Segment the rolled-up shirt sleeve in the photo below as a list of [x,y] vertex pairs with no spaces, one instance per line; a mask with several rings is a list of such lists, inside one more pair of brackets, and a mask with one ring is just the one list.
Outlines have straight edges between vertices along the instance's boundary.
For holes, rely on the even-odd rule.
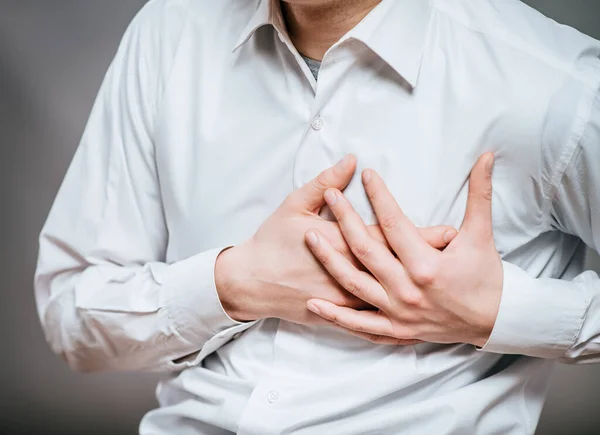
[[[517,266],[504,262],[504,283],[499,313],[490,338],[482,350],[491,352],[528,355],[534,357],[558,359],[568,363],[600,362],[600,278],[595,271],[586,271],[570,281],[557,279],[533,278]],[[575,112],[571,137],[572,141],[561,150],[557,168],[556,186],[549,201],[548,214],[549,226],[555,230],[577,236],[593,250],[600,251],[600,61],[597,50],[584,59],[587,82],[578,87],[582,92],[572,96],[580,102]]]
[[216,348],[235,333],[251,325],[237,323],[226,314],[219,300],[214,281],[214,264],[223,247],[217,247],[171,264],[165,262],[168,232],[162,205],[160,186],[154,158],[153,130],[161,89],[161,74],[166,75],[169,61],[176,49],[177,34],[160,35],[164,29],[174,32],[184,25],[165,25],[165,19],[184,21],[183,12],[163,10],[165,2],[150,1],[139,13],[128,28],[103,82],[81,141],[40,236],[39,256],[34,285],[39,316],[48,341],[55,352],[59,354],[76,370],[142,370],[161,371],[178,370],[198,363],[207,350]]

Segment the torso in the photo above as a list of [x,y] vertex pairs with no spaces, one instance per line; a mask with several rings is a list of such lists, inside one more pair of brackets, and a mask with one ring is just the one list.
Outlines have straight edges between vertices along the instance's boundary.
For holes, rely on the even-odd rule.
[[[315,92],[306,72],[271,28],[260,28],[249,43],[233,54],[222,48],[234,44],[236,34],[209,24],[200,31],[193,18],[184,32],[165,97],[164,107],[185,109],[162,111],[156,138],[157,161],[169,231],[168,263],[217,246],[236,244],[248,239],[289,193],[349,152],[358,156],[359,170],[370,166],[382,175],[401,207],[418,226],[446,224],[459,228],[465,211],[468,173],[479,155],[489,150],[495,153],[493,220],[496,245],[503,258],[526,269],[533,276],[561,277],[581,251],[578,239],[550,230],[544,218],[546,188],[541,150],[546,144],[546,117],[553,96],[566,78],[563,70],[526,53],[524,49],[463,25],[444,11],[434,9],[417,85],[413,90],[389,65],[357,40],[339,48],[333,61],[324,58]],[[333,328],[300,326],[272,319],[260,322],[204,360],[202,367],[190,369],[162,386],[164,404],[178,403],[178,391],[212,404],[197,408],[202,420],[222,424],[243,433],[283,433],[286,427],[296,433],[401,433],[440,433],[440,421],[447,421],[448,434],[476,424],[461,406],[475,393],[482,403],[469,403],[473,417],[501,395],[524,395],[488,413],[522,415],[519,425],[507,424],[503,433],[526,433],[541,408],[547,363],[524,358],[511,360],[508,368],[492,377],[488,373],[501,359],[501,355],[479,352],[469,345],[446,346],[427,344],[409,347],[376,346]],[[366,223],[376,222],[357,175],[345,193]],[[287,407],[276,413],[262,397],[275,390]],[[382,412],[378,431],[372,432],[372,422],[360,420],[360,413]],[[236,391],[239,402],[217,405],[222,391]],[[210,45],[210,38],[231,38],[231,44]],[[438,414],[435,432],[427,432],[430,416]],[[321,130],[312,126],[317,115],[324,121]],[[266,421],[258,422],[252,416],[264,412]],[[526,405],[526,393],[538,398]],[[194,191],[181,190],[183,186],[196,185]],[[222,186],[216,194],[212,186]]]

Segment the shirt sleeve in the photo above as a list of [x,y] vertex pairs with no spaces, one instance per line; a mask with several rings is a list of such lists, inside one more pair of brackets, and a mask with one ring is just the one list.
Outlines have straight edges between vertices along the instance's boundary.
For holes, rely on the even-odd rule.
[[161,193],[154,156],[153,131],[165,62],[175,50],[173,41],[177,41],[177,31],[184,25],[164,23],[168,15],[172,21],[183,20],[183,11],[163,11],[165,2],[150,1],[139,13],[128,28],[103,82],[81,141],[40,236],[38,262],[35,278],[35,293],[39,316],[48,341],[54,351],[62,356],[73,369],[84,371],[109,370],[136,370],[163,371],[178,370],[195,364],[238,332],[252,325],[235,322],[223,311],[214,282],[214,264],[223,247],[218,247],[171,264],[165,262],[168,233],[161,200]]
[[[481,350],[500,353],[521,354],[543,358],[554,358],[570,363],[600,362],[600,277],[594,271],[586,271],[571,281],[554,279],[534,279],[517,266],[504,262],[504,277],[503,292],[498,316],[489,341]],[[587,91],[579,94],[581,103],[575,114],[573,141],[573,146],[566,145],[558,164],[560,173],[554,194],[550,201],[548,216],[552,228],[578,237],[595,251],[600,251],[600,59],[596,55],[585,64],[591,81],[581,87]]]

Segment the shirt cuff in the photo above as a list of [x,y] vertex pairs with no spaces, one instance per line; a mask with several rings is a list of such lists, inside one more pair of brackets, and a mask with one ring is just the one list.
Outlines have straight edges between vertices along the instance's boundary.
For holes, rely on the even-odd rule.
[[531,278],[522,268],[503,261],[504,275],[503,289],[498,315],[492,332],[487,343],[479,350],[489,352],[507,354],[518,354],[542,358],[562,358],[576,341],[582,326],[587,307],[584,289],[575,283],[563,280]]
[[214,270],[217,257],[226,247],[206,251],[170,265],[163,271],[161,279],[164,302],[160,304],[166,309],[177,333],[185,340],[196,345],[200,348],[215,335],[225,330],[243,324],[234,320],[225,312],[218,295],[214,278]]

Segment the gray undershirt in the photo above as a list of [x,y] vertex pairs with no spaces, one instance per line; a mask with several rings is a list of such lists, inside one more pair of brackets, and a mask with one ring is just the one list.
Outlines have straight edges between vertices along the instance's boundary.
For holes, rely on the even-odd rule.
[[315,79],[316,80],[318,80],[318,75],[321,65],[321,61],[315,60],[307,57],[303,55],[301,55],[304,60],[309,68]]

